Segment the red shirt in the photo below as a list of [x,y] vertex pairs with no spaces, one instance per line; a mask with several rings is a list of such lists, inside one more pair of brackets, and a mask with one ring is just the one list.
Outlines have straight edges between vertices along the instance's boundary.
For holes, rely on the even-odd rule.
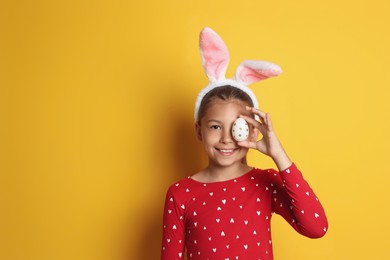
[[184,259],[184,250],[186,246],[188,259],[200,260],[267,259],[273,259],[272,242],[270,228],[270,221],[273,213],[280,214],[298,233],[311,238],[320,238],[326,233],[328,225],[324,210],[318,199],[296,166],[292,165],[280,173],[272,169],[264,170],[255,168],[244,175],[234,179],[220,182],[208,183],[203,183],[196,181],[189,177],[170,186],[167,193],[164,212],[162,250],[161,259],[165,260]]

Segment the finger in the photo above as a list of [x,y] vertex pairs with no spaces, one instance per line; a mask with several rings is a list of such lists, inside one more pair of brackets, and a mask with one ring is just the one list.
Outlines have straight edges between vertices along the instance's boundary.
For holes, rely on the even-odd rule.
[[267,124],[270,129],[272,129],[272,122],[270,116],[270,114],[268,113],[266,114]]
[[237,142],[238,145],[245,148],[250,148],[255,149],[257,148],[256,143],[256,142],[247,141],[243,141],[241,142]]
[[246,116],[244,115],[240,115],[240,118],[242,118],[252,125],[256,128],[259,129],[261,127],[262,123],[263,122],[260,122],[251,117]]
[[249,110],[255,115],[254,118],[259,121],[263,124],[266,122],[266,113],[260,110],[253,107],[247,107],[247,110]]
[[264,119],[266,118],[266,114],[265,112],[254,107],[247,107],[249,106],[246,107],[248,111],[249,110],[253,113]]

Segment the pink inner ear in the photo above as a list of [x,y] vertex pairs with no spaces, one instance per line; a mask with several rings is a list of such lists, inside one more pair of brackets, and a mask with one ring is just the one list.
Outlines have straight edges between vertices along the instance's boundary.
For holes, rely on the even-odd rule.
[[268,72],[263,73],[262,71],[257,71],[247,67],[243,67],[241,71],[240,77],[241,81],[245,82],[245,83],[249,84],[266,79],[270,76],[268,76],[265,74]]
[[237,81],[239,81],[247,85],[259,81],[272,77],[280,75],[282,71],[281,71],[280,67],[275,64],[269,62],[261,61],[245,61],[241,63],[237,69],[235,77]]
[[203,66],[208,77],[210,81],[213,81],[225,78],[226,70],[230,59],[227,47],[221,38],[212,30],[206,27],[207,28],[203,29],[200,35],[200,48],[202,59]]

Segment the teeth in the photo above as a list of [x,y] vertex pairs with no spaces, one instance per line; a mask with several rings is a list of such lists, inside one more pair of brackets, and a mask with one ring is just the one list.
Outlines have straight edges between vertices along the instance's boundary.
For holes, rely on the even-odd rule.
[[222,150],[222,149],[219,151],[226,153],[232,152],[234,150]]

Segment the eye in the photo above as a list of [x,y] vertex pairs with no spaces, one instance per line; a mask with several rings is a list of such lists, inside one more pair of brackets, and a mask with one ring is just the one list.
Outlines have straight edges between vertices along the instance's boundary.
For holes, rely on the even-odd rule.
[[221,129],[221,126],[217,125],[212,125],[211,124],[210,129],[218,130]]

